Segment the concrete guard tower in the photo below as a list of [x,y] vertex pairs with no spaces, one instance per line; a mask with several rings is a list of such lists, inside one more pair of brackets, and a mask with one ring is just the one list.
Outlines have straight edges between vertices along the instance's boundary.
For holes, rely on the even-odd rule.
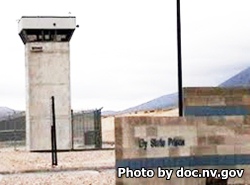
[[50,131],[51,125],[51,96],[55,96],[55,102],[57,138],[57,148],[60,150],[68,150],[72,148],[71,113],[70,77],[70,55],[69,42],[76,27],[75,17],[67,17],[29,16],[22,16],[19,22],[19,34],[25,46],[26,85],[26,146],[29,151],[34,151],[51,150],[51,135]]

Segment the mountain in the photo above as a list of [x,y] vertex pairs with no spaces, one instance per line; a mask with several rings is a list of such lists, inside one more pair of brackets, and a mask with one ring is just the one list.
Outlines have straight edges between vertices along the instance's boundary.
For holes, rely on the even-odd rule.
[[173,108],[177,107],[178,101],[178,94],[176,93],[172,93],[174,94],[165,95],[158,98],[154,99],[150,101],[139,105],[122,111],[118,113],[123,113],[121,114],[127,113],[139,111],[154,110],[168,108]]
[[238,86],[249,87],[250,85],[250,67],[248,67],[248,68],[240,72],[234,76],[230,78],[224,82],[219,85],[219,87],[240,87]]
[[106,110],[108,111],[103,111],[101,112],[102,116],[109,116],[117,114],[117,111],[112,111]]
[[[174,94],[165,95],[152,100],[142,104],[126,109],[122,111],[103,111],[102,114],[104,116],[122,114],[139,111],[155,110],[159,109],[163,109],[174,108],[178,107],[178,94],[176,93],[172,93]],[[241,86],[246,87],[250,87],[250,67],[248,67],[248,68],[235,75],[219,85],[219,87],[237,87]],[[20,112],[21,111],[16,111],[12,109],[10,109],[6,107],[0,107],[0,118]]]
[[[139,111],[154,110],[161,109],[166,108],[164,109],[170,108],[174,108],[178,107],[178,94],[176,93],[172,93],[174,94],[165,95],[158,98],[154,99],[150,101],[128,109],[118,112],[117,112],[112,115],[119,114],[129,113],[132,112]],[[248,67],[248,68],[244,70],[232,77],[227,80],[219,85],[219,87],[237,87],[241,86],[246,87],[250,87],[250,67]]]
[[5,107],[0,107],[0,118],[1,118],[5,117],[10,116],[20,111],[16,111],[12,109]]

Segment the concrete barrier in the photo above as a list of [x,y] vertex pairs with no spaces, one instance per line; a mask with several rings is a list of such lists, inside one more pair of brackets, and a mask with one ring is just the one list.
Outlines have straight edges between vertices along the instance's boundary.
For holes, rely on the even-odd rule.
[[[157,184],[158,185],[174,184],[179,185],[206,185],[206,178],[177,178],[175,172],[181,167],[188,169],[216,169],[220,170],[225,169],[244,169],[245,171],[242,178],[229,178],[227,184],[250,184],[250,168],[249,170],[250,158],[250,116],[240,116],[232,116],[186,117],[120,117],[115,119],[116,168],[116,170],[121,169],[141,170],[143,167],[147,170],[152,169],[155,173],[154,177],[150,178],[141,177],[139,178],[129,178],[124,175],[120,178],[116,177],[116,184],[121,185]],[[171,179],[161,178],[157,177],[158,167],[165,169],[174,169]]]

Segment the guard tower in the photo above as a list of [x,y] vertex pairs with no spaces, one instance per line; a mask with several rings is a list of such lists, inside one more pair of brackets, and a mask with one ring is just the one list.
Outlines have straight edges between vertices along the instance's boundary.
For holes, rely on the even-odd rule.
[[58,150],[66,150],[71,149],[72,145],[71,116],[70,74],[70,53],[69,42],[76,27],[75,17],[60,17],[38,16],[23,16],[19,22],[19,34],[25,46],[26,85],[26,145],[28,150],[33,151],[51,150],[51,135],[50,131],[51,125],[51,96],[55,96],[56,127],[57,145]]

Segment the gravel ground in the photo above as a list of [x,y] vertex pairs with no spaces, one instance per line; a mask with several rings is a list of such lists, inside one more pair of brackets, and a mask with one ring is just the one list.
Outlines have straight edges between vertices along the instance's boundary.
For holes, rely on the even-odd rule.
[[13,151],[13,149],[0,149],[0,184],[11,184],[15,185],[28,184],[53,184],[57,185],[66,184],[77,184],[95,185],[93,184],[102,185],[108,184],[110,185],[115,184],[115,155],[114,150],[83,151],[69,152],[62,152],[58,153],[58,166],[54,167],[51,166],[51,153],[34,153],[28,152],[24,150],[17,151]]
[[[58,166],[54,167],[51,166],[51,153],[38,153],[25,151],[25,148],[18,147],[16,152],[13,148],[3,148],[7,146],[0,146],[0,185],[34,185],[44,185],[62,185],[66,184],[87,185],[115,185],[115,150],[104,150],[64,152],[58,152]],[[103,136],[103,143],[112,143],[112,147],[114,147],[114,117],[102,120]]]
[[28,173],[9,175],[3,175],[1,180],[1,176],[0,178],[0,184],[3,185],[41,185],[39,184],[49,185],[53,184],[58,185],[66,185],[70,184],[75,185],[115,185],[115,170],[113,169],[114,170],[96,171],[90,170],[82,171],[60,172],[38,173]]

